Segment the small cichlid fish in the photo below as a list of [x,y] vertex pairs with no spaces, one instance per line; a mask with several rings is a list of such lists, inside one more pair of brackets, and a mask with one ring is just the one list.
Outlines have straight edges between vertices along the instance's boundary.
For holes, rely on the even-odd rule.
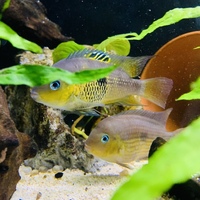
[[100,122],[97,125],[91,132],[88,138],[85,143],[85,147],[87,151],[95,156],[107,161],[119,164],[119,165],[131,168],[130,162],[134,161],[138,161],[147,158],[152,142],[158,137],[168,140],[181,130],[179,129],[173,132],[167,132],[165,127],[167,119],[172,109],[167,109],[166,111],[160,112],[152,112],[144,110],[131,110],[117,114],[118,115],[111,116],[104,119]]
[[[126,64],[126,57],[120,56],[115,58],[115,55],[113,55],[113,60],[117,60],[114,63],[121,62],[122,57],[123,57],[123,64],[121,65],[108,76],[99,80],[90,82],[85,84],[75,84],[70,85],[62,81],[57,80],[47,85],[31,88],[31,97],[36,101],[51,107],[69,111],[80,111],[88,114],[89,115],[97,115],[93,108],[99,106],[103,106],[111,104],[116,103],[124,105],[138,105],[139,103],[135,101],[134,95],[141,96],[160,106],[164,108],[168,96],[171,90],[172,86],[172,80],[167,78],[162,77],[143,80],[132,79],[123,69],[125,68],[122,66]],[[68,58],[60,61],[53,66],[60,68],[73,72],[74,72],[86,69],[101,68],[111,65],[103,61],[99,61],[87,58],[81,55],[84,53],[82,51],[77,53],[79,55],[74,54]],[[130,60],[135,58],[128,57],[128,63],[130,63]],[[147,61],[147,57],[145,60]],[[80,56],[82,57],[75,57]]]

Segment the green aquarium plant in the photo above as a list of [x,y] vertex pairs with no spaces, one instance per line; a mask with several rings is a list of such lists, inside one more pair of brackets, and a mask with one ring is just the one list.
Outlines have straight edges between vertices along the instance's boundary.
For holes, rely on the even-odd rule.
[[[0,21],[0,35],[0,39],[3,39],[9,41],[14,47],[25,50],[29,50],[36,53],[42,53],[42,48],[36,44],[25,39],[20,36],[12,29],[7,25],[4,22]],[[9,7],[11,0],[6,0],[3,5],[2,9],[0,13],[0,19],[1,21],[2,15],[2,13]]]
[[106,47],[111,43],[115,43],[114,42],[119,39],[124,40],[139,40],[143,39],[146,35],[151,33],[155,31],[157,29],[161,27],[166,26],[177,23],[178,22],[184,19],[187,19],[200,17],[200,6],[196,6],[198,7],[190,8],[176,8],[169,11],[165,13],[165,15],[161,18],[153,22],[148,28],[143,30],[140,34],[135,33],[137,32],[122,34],[116,35],[108,38],[102,42],[98,45],[96,45],[96,48],[99,49],[105,49],[106,51]]
[[20,36],[13,30],[7,25],[1,21],[0,22],[0,39],[3,39],[8,41],[15,47],[20,49],[27,50],[31,51],[35,53],[42,53],[42,48],[36,44],[25,39]]
[[54,49],[52,54],[53,60],[54,63],[58,62],[58,61],[68,57],[71,53],[72,54],[77,51],[80,51],[86,48],[94,48],[100,50],[109,52],[124,56],[128,55],[130,51],[130,42],[127,40],[116,39],[113,43],[109,43],[106,49],[96,48],[97,45],[89,46],[77,44],[76,42],[72,41],[64,42],[60,44]]
[[2,13],[8,8],[9,8],[11,0],[6,0],[3,5],[0,13],[0,21],[2,18]]
[[191,86],[191,91],[180,96],[177,100],[177,101],[180,100],[195,100],[200,99],[200,76],[195,82],[191,83],[190,88]]
[[105,51],[117,54],[123,56],[127,56],[130,52],[130,50],[131,46],[129,41],[128,40],[128,39],[121,38],[117,38],[113,41],[109,41],[111,42],[106,43],[106,45],[102,45],[102,43],[100,44],[94,44],[93,47],[99,50]]
[[118,67],[116,66],[112,66],[105,68],[89,70],[86,70],[78,72],[73,73],[62,69],[48,66],[40,65],[18,65],[0,70],[0,85],[26,85],[32,87],[47,84],[53,81],[57,80],[61,80],[69,84],[79,84],[88,82],[96,80],[105,77],[115,69]]
[[53,60],[54,63],[58,62],[58,61],[63,59],[67,57],[71,54],[76,51],[79,51],[84,49],[86,48],[82,45],[75,43],[77,42],[71,41],[67,41],[69,42],[63,42],[61,43],[54,49],[52,54]]
[[[129,54],[131,46],[129,40],[139,40],[143,39],[146,35],[151,33],[155,31],[157,29],[161,27],[166,26],[177,23],[181,20],[185,19],[194,18],[200,17],[200,6],[196,6],[198,7],[190,8],[176,8],[169,11],[165,13],[165,15],[161,18],[153,22],[148,28],[143,30],[140,34],[137,34],[136,32],[121,34],[109,37],[105,40],[103,41],[99,44],[95,44],[92,46],[96,49],[101,50],[107,52],[115,53],[119,55],[126,56]],[[85,46],[81,46],[75,43],[65,42],[66,43],[62,43],[54,50],[53,57],[54,62],[56,62],[60,60],[61,59],[66,58],[69,54],[74,52],[75,51],[80,50]]]

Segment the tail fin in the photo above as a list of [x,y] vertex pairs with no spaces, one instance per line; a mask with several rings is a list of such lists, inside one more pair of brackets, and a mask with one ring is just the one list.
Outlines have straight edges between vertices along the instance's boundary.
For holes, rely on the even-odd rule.
[[163,77],[158,77],[154,78],[143,80],[144,84],[143,97],[154,103],[163,108],[165,108],[166,103],[168,96],[169,95],[171,90],[173,86],[173,81],[170,79]]

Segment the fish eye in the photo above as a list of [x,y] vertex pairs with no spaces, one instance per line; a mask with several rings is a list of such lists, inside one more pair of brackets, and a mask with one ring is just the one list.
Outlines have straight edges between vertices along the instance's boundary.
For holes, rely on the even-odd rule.
[[61,84],[60,85],[60,81],[56,80],[58,81],[55,81],[51,83],[50,84],[50,89],[53,90],[58,90],[59,89]]
[[103,143],[107,143],[109,140],[109,136],[106,134],[102,136],[101,141]]

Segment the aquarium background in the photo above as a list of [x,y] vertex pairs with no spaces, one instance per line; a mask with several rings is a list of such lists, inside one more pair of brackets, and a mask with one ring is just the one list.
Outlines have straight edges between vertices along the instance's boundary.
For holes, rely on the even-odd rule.
[[[106,39],[107,37],[123,33],[136,32],[139,34],[142,30],[147,28],[152,22],[162,17],[168,10],[175,8],[194,7],[200,5],[200,0],[172,0],[166,1],[156,0],[150,1],[152,0],[130,0],[126,1],[122,0],[104,0],[100,1],[88,0],[41,0],[45,7],[47,18],[59,25],[62,34],[68,37],[72,37],[77,43],[90,45],[99,43]],[[140,41],[131,41],[131,49],[130,56],[152,55],[163,45],[172,39],[184,33],[192,31],[199,30],[200,26],[200,18],[192,19],[183,20],[178,23],[166,27],[162,27],[150,34]],[[10,67],[18,62],[15,58],[15,54],[19,54],[19,50],[13,47],[8,42],[1,45],[0,52],[0,68]],[[46,43],[44,40],[40,41],[21,27],[17,29],[18,34],[27,39],[37,43],[42,47],[47,46],[51,48],[55,48],[55,41],[51,43]]]
[[[86,44],[92,44],[99,43],[109,37],[118,34],[132,32],[136,32],[139,34],[142,30],[147,28],[152,22],[161,17],[169,10],[178,7],[194,7],[200,5],[200,0],[170,0],[166,1],[158,0],[103,0],[99,1],[89,0],[41,0],[47,9],[47,15],[49,19],[58,24],[62,29],[62,33],[67,36],[72,36],[77,43]],[[131,55],[137,56],[138,55],[152,55],[163,45],[170,40],[181,34],[200,29],[200,18],[196,19],[184,20],[174,25],[157,29],[156,31],[147,36],[142,41],[132,41]]]

